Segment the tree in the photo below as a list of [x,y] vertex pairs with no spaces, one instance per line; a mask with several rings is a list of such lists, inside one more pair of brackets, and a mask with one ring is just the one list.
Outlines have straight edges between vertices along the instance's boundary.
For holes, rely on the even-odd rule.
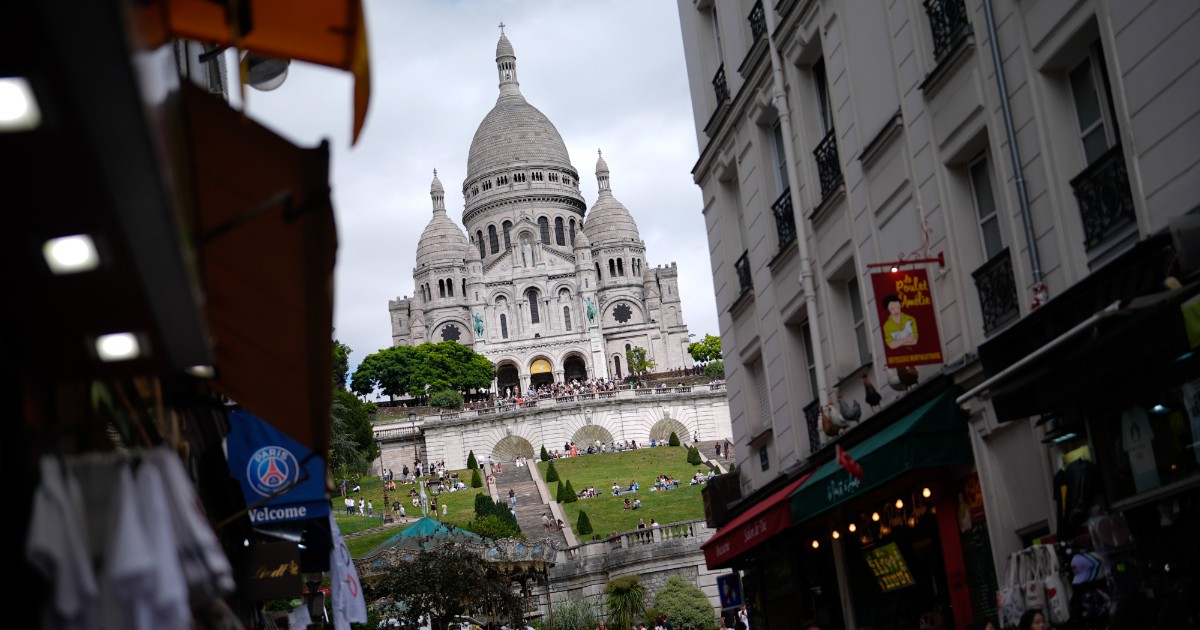
[[574,489],[569,479],[565,485],[566,499],[566,503],[576,502],[578,498]]
[[545,445],[541,445],[540,457],[541,461],[550,461],[549,455]]
[[672,447],[677,447],[681,445],[680,440],[678,436],[675,432],[671,432],[669,438],[668,445]]
[[464,400],[462,394],[453,390],[441,390],[431,394],[429,398],[429,404],[433,407],[443,409],[458,409],[462,407]]
[[346,381],[349,370],[349,356],[352,351],[350,347],[335,339],[333,345],[332,385],[335,390],[346,390]]
[[716,618],[712,606],[701,589],[679,575],[673,575],[667,578],[667,582],[655,592],[653,600],[654,613],[666,615],[678,630],[712,630],[716,624]]
[[472,450],[469,453],[467,460],[467,469],[478,469],[479,467],[477,459]]
[[[397,563],[376,580],[363,585],[367,601],[382,602],[372,605],[381,616],[395,617],[405,630],[415,630],[421,626],[421,617],[429,616],[433,630],[445,630],[456,617],[475,611],[493,613],[495,620],[506,623],[511,627],[522,622],[523,600],[519,593],[512,589],[510,579],[503,575],[501,567],[492,564],[476,553],[459,544],[449,543],[432,550],[417,553],[411,561]],[[397,604],[403,601],[403,609]]]
[[640,583],[640,577],[636,574],[631,574],[614,579],[607,584],[605,589],[606,597],[606,606],[611,627],[615,630],[630,630],[634,621],[644,615],[646,590]]
[[721,348],[721,341],[720,337],[710,334],[706,334],[703,340],[689,344],[687,351],[697,363],[705,363],[716,360],[721,359],[722,355]]
[[334,390],[330,410],[331,428],[330,469],[338,476],[356,478],[365,474],[379,453],[372,427],[372,418],[378,408],[372,403],[360,401],[355,395],[343,390]]
[[725,377],[725,373],[723,361],[718,359],[709,363],[704,366],[704,375],[711,380],[723,380]]
[[688,448],[687,462],[692,465],[700,465],[703,463],[703,459],[697,447],[693,446]]
[[647,358],[647,352],[645,348],[639,346],[630,348],[626,352],[627,363],[630,374],[634,376],[640,381],[643,375],[651,370],[655,368],[655,363]]
[[351,387],[356,393],[365,394],[378,388],[389,396],[424,396],[428,393],[444,390],[465,391],[469,389],[482,389],[490,386],[495,374],[493,363],[470,348],[452,341],[429,343],[414,346],[397,346],[383,349],[362,359],[351,380]]
[[577,520],[576,533],[580,535],[588,535],[593,533],[593,529],[589,519],[585,511],[581,510]]
[[471,487],[476,488],[480,488],[484,485],[481,477],[480,470],[477,468],[472,470]]
[[555,463],[552,459],[548,464],[546,471],[545,480],[547,482],[552,482],[559,481],[560,478],[555,467]]
[[566,490],[563,483],[560,479],[558,482],[556,494],[556,502],[561,503],[566,503]]

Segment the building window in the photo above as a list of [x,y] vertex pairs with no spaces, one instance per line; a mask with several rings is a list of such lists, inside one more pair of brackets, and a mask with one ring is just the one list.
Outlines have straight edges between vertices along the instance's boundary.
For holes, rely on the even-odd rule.
[[499,252],[499,242],[497,233],[494,225],[488,225],[488,234],[491,253],[494,254]]
[[439,298],[445,298],[446,296],[445,285],[443,280],[439,279]]
[[617,271],[619,276],[624,277],[625,275],[625,271],[623,267],[623,259],[618,258],[616,261]]
[[453,287],[453,283],[452,279],[446,279],[446,292],[449,297],[454,297]]
[[505,251],[511,250],[510,232],[513,224],[509,221],[505,220],[502,225],[503,237]]
[[555,241],[558,246],[563,246],[566,244],[564,228],[564,223],[563,218],[559,217],[555,219]]
[[969,175],[972,196],[977,213],[980,236],[985,261],[990,260],[1002,250],[1004,246],[991,180],[988,160],[985,155],[969,165]]
[[462,291],[461,289],[461,294],[463,297],[467,297],[466,281],[464,277],[461,281]]
[[759,453],[761,469],[763,471],[767,471],[770,467],[769,458],[769,454],[768,449],[766,445],[759,446]]
[[766,430],[772,428],[773,424],[772,419],[772,412],[769,398],[767,376],[765,373],[761,359],[759,359],[749,366],[748,373],[753,382],[753,386],[757,397],[758,411],[762,430]]
[[547,218],[543,216],[538,218],[538,223],[540,231],[540,239],[543,244],[550,244],[550,233],[549,222]]
[[817,379],[817,371],[818,367],[815,363],[813,342],[809,323],[805,322],[802,326],[802,342],[811,395],[814,400],[819,398]]
[[819,131],[823,137],[833,130],[833,118],[825,65],[822,57],[812,68],[812,73],[816,91],[820,127]]
[[477,243],[480,259],[486,258],[486,254],[484,242],[484,238],[482,230],[478,230],[477,233]]
[[781,121],[776,121],[772,129],[774,163],[776,175],[776,182],[777,186],[776,195],[780,195],[789,188],[789,182],[787,168],[786,154]]
[[508,330],[507,319],[506,314],[501,313],[499,317],[500,327],[501,331],[501,335],[503,339],[508,339]]
[[1109,89],[1105,64],[1102,52],[1097,42],[1090,50],[1087,57],[1071,71],[1069,76],[1081,141],[1086,163],[1090,165],[1096,161],[1117,143],[1115,124],[1112,114],[1111,93]]
[[859,365],[865,365],[871,361],[871,354],[868,330],[860,291],[858,278],[854,277],[847,284],[847,290],[858,352]]
[[526,292],[526,297],[529,303],[531,323],[536,324],[540,322],[538,307],[538,294],[536,290],[531,289]]
[[572,218],[569,223],[569,235],[570,243],[572,247],[575,245],[575,220]]
[[614,259],[609,259],[610,279],[616,277],[616,263]]
[[595,270],[598,280],[602,278],[600,265],[597,261],[595,264]]
[[614,363],[614,373],[617,379],[622,378],[621,363],[621,359],[619,355],[614,355],[613,359]]
[[717,61],[718,65],[723,64],[723,56],[722,43],[716,5],[714,5],[710,12],[713,35],[716,51]]
[[570,310],[568,306],[564,306],[563,311],[564,328],[567,332],[572,330],[572,324],[571,319]]

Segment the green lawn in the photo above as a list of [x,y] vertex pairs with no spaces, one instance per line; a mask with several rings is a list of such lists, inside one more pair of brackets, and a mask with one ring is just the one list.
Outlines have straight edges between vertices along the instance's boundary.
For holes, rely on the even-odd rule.
[[402,525],[383,531],[365,535],[345,542],[352,558],[359,558],[379,545],[389,538],[400,533],[408,525]]
[[[374,506],[374,517],[346,516],[345,511],[344,498],[337,491],[332,498],[332,508],[337,518],[338,525],[344,535],[371,528],[381,524],[384,512],[383,497],[384,493],[382,482],[378,477],[368,476],[360,479],[357,483],[361,484],[361,492],[350,494],[357,501],[361,497],[372,502]],[[445,503],[447,507],[446,521],[458,523],[474,519],[474,496],[484,490],[469,487],[470,475],[468,471],[458,470],[459,477],[468,485],[468,489],[455,492],[444,492],[438,495],[439,504]],[[396,492],[387,492],[389,501],[398,500],[404,506],[407,516],[419,516],[419,511],[413,508],[408,492],[416,484],[404,484],[396,481]],[[349,485],[352,489],[356,481],[351,480]],[[437,478],[426,476],[426,481]]]
[[[651,517],[661,524],[704,518],[701,494],[702,485],[690,486],[689,482],[697,470],[706,470],[686,463],[687,449],[679,447],[655,447],[615,453],[556,459],[555,466],[564,483],[569,479],[577,492],[590,485],[596,487],[596,497],[562,505],[574,527],[581,509],[586,511],[595,533],[605,537],[612,533],[636,529],[639,517],[649,523]],[[674,491],[650,492],[656,477],[663,474],[671,475],[682,482]],[[614,482],[626,488],[632,479],[639,483],[640,490],[634,495],[611,496],[611,487]],[[641,510],[623,510],[625,496],[642,499]],[[544,479],[547,462],[538,462],[538,469]],[[547,483],[551,493],[555,492],[558,483]]]

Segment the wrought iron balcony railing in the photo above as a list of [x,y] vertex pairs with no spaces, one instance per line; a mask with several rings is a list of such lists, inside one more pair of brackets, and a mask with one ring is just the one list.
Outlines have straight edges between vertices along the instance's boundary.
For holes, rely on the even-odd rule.
[[813,152],[816,159],[820,182],[822,199],[825,198],[841,184],[843,179],[835,134],[835,130],[831,129]]
[[744,251],[735,263],[735,269],[738,279],[741,293],[753,289],[751,273],[748,257],[748,251]]
[[1070,181],[1079,205],[1084,230],[1085,246],[1089,249],[1099,244],[1120,228],[1136,220],[1128,175],[1121,147],[1118,143]]
[[757,40],[765,35],[767,30],[763,5],[762,0],[758,0],[755,4],[747,18],[750,23],[752,31],[753,40]]
[[781,250],[794,241],[797,235],[795,222],[790,194],[790,189],[784,191],[771,207],[775,218],[779,248]]
[[965,6],[963,0],[925,0],[924,7],[929,18],[933,37],[935,58],[939,59],[965,36],[970,33],[970,27]]
[[810,404],[803,408],[803,413],[805,418],[810,446],[809,450],[810,454],[817,452],[820,448],[821,444],[821,425],[820,406],[818,400],[814,400]]
[[989,334],[1019,316],[1018,294],[1009,249],[1005,248],[972,273],[978,293],[982,315],[985,334]]
[[722,64],[718,70],[712,82],[715,90],[718,106],[731,98],[726,78],[724,65]]

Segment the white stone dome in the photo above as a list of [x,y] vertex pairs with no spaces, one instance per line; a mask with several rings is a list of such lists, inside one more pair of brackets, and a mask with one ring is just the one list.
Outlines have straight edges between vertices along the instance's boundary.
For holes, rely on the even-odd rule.
[[430,264],[449,262],[461,264],[468,254],[470,247],[468,240],[460,228],[448,217],[444,204],[444,189],[435,171],[431,189],[431,196],[433,203],[433,216],[422,233],[418,242],[416,261],[418,268]]
[[609,169],[602,156],[598,159],[596,172],[599,191],[598,200],[587,213],[584,229],[593,245],[604,245],[629,241],[639,241],[640,237],[636,223],[626,207],[612,195],[609,184]]

